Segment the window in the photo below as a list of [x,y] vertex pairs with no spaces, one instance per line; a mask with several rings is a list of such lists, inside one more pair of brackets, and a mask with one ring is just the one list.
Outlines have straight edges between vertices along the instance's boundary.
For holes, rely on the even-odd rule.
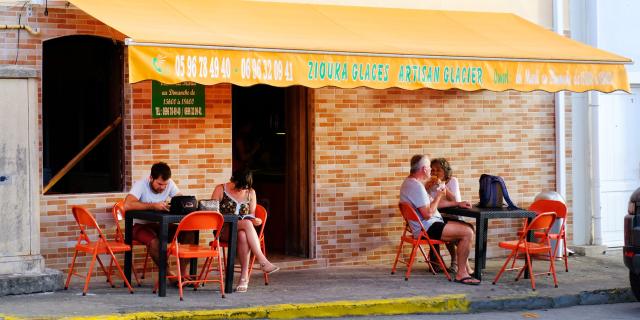
[[[44,187],[68,163],[107,127],[122,115],[123,103],[123,44],[111,39],[89,36],[67,36],[45,41],[43,47],[42,102],[43,148],[43,179]],[[120,124],[90,151],[46,193],[78,193],[122,191],[124,166],[123,125]]]

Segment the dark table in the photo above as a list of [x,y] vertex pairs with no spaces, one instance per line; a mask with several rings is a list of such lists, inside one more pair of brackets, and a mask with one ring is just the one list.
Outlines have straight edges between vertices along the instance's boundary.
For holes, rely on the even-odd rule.
[[[133,220],[138,219],[152,222],[156,222],[160,225],[159,236],[160,243],[159,254],[160,259],[159,274],[159,286],[158,295],[162,297],[166,296],[166,289],[168,229],[169,224],[174,223],[179,223],[186,215],[176,215],[165,212],[146,210],[134,210],[126,212],[125,219],[125,243],[132,244],[132,234]],[[234,266],[237,241],[237,224],[238,218],[234,215],[223,215],[225,224],[230,228],[230,235],[228,245],[228,250],[227,263],[225,271],[225,293],[233,293]],[[132,251],[125,252],[125,267],[124,272],[129,282],[131,281],[132,257]],[[193,259],[190,264],[190,274],[197,274],[197,260]]]
[[[458,207],[438,208],[438,212],[449,214],[474,218],[476,219],[476,226],[475,259],[474,268],[475,276],[478,280],[482,280],[482,271],[485,267],[486,263],[487,239],[488,233],[488,219],[520,218],[533,219],[537,214],[533,211],[518,209],[511,210],[506,207],[496,208],[481,208],[474,206],[468,209]],[[530,241],[532,241],[532,234],[528,235]],[[528,273],[524,275],[528,278]]]

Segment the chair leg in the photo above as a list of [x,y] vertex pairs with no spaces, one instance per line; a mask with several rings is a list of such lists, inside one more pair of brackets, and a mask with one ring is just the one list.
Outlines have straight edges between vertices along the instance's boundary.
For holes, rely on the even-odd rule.
[[116,269],[117,269],[121,278],[122,278],[126,285],[130,293],[133,294],[133,289],[131,286],[130,282],[129,282],[124,274],[124,273],[115,256],[113,252],[110,252],[111,257],[113,260],[115,264]]
[[433,275],[436,275],[435,269],[433,267],[431,259],[428,256],[424,250],[421,245],[418,245],[419,248],[421,253],[427,264],[428,269],[432,272]]
[[145,251],[146,253],[144,262],[143,267],[141,278],[141,279],[145,279],[145,275],[147,270],[147,264],[150,256],[147,248],[145,248]]
[[113,266],[113,259],[110,259],[110,261],[108,269],[106,273],[107,273],[107,279],[106,281],[110,283],[111,283],[110,277],[113,272],[112,268]]
[[85,278],[85,284],[83,290],[83,296],[86,296],[87,290],[88,292],[88,287],[92,272],[95,265],[95,262],[97,257],[97,253],[95,252],[94,252],[88,269],[87,274]]
[[[261,240],[260,241],[260,249],[262,249],[262,255],[263,253],[266,258],[267,254],[267,247],[264,243],[264,239],[263,239]],[[261,273],[264,275],[264,285],[267,286],[269,285],[269,274],[265,272]]]
[[532,264],[531,263],[531,259],[530,255],[528,251],[525,251],[527,267],[529,272],[532,289],[534,291],[536,290],[535,285],[535,275],[533,272]]
[[210,268],[212,259],[211,257],[207,257],[204,262],[199,277],[198,275],[198,279],[202,282],[200,286],[204,286],[204,282],[208,276],[208,275],[211,270]]
[[75,250],[74,253],[71,264],[66,282],[64,288],[66,290],[68,289],[75,265],[75,263],[78,252],[79,251]]
[[182,277],[180,265],[180,259],[177,255],[176,257],[177,261],[177,268],[179,293],[180,301],[183,301],[183,294],[182,281]]
[[408,281],[411,271],[414,260],[415,259],[416,249],[417,244],[413,245],[410,255],[409,261],[407,265],[407,270],[405,276],[405,281]]
[[448,272],[447,269],[447,268],[443,261],[439,252],[434,248],[433,244],[429,243],[430,246],[433,251],[434,249],[434,252],[439,264],[441,267],[446,277],[449,281],[451,281],[451,277]]
[[554,259],[550,259],[550,266],[551,272],[554,282],[555,288],[559,287],[558,286],[557,278],[556,274],[555,263]]
[[[260,244],[261,244],[261,248],[262,252],[265,257],[267,256],[266,251],[266,246],[264,242],[264,239],[261,239]],[[269,277],[268,273],[264,272],[263,273],[265,284],[266,285],[270,284],[269,283]]]
[[226,251],[228,249],[223,247],[221,248],[222,258],[224,262],[223,267],[223,272],[226,267],[227,264]]
[[400,245],[399,245],[396,256],[391,272],[391,274],[395,274],[396,269],[402,249],[404,242],[401,238],[401,240]]
[[256,257],[252,252],[250,255],[250,256],[249,268],[248,273],[250,279],[252,274],[254,264],[256,259]]
[[495,285],[498,281],[501,276],[506,269],[507,266],[511,260],[511,259],[515,259],[517,256],[517,248],[513,250],[512,251],[508,256],[505,262],[496,276],[492,283],[493,284]]
[[568,256],[567,251],[566,238],[564,232],[561,237],[563,243],[563,247],[564,255],[563,255],[565,267],[565,272],[568,272]]
[[138,273],[133,265],[133,262],[132,265],[132,271],[136,282],[138,287],[141,287],[142,282],[141,281],[139,278]]
[[[112,288],[115,288],[115,286],[111,278],[111,274],[110,273],[111,271],[106,269],[99,256],[97,255],[96,254],[96,258],[100,266],[107,278],[107,283],[108,281]],[[114,256],[113,258],[112,256],[112,263],[114,259],[115,260]]]
[[220,285],[220,289],[222,298],[225,298],[224,275],[223,266],[223,262],[221,257],[218,253],[218,266]]

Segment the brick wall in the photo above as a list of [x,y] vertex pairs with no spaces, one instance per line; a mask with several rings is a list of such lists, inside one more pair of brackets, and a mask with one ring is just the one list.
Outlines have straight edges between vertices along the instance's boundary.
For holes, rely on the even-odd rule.
[[[313,207],[311,211],[313,250],[317,259],[298,264],[294,268],[372,263],[389,263],[392,259],[402,225],[397,209],[399,185],[408,172],[408,161],[412,154],[421,153],[449,159],[461,184],[463,198],[477,203],[478,176],[484,172],[504,176],[514,201],[525,208],[538,191],[555,189],[553,95],[546,93],[436,91],[424,90],[409,91],[394,89],[387,90],[322,88],[312,91],[313,127]],[[228,180],[231,168],[231,85],[206,87],[206,117],[198,119],[152,119],[150,113],[150,81],[125,86],[124,132],[125,136],[125,190],[133,181],[148,176],[150,164],[164,160],[172,166],[175,180],[183,191],[201,198],[208,197],[214,185]],[[41,203],[41,247],[47,266],[66,271],[77,232],[70,211],[72,205],[85,205],[96,215],[99,222],[111,232],[113,225],[108,211],[111,205],[125,196],[126,191],[112,193],[43,196]],[[30,65],[41,71],[42,41],[64,35],[87,34],[122,40],[123,35],[73,8],[50,8],[48,18],[36,9],[36,16],[21,21],[41,28],[42,34],[34,37],[21,30],[17,64]],[[0,46],[0,64],[14,64],[18,30],[2,30],[4,42]],[[495,244],[514,232],[516,224],[497,221],[490,225],[489,255],[499,254]],[[0,24],[16,24],[20,13],[26,12],[19,8],[0,7]],[[567,108],[567,132],[570,133],[570,108]]]
[[[460,180],[462,197],[473,203],[478,201],[478,177],[485,172],[504,177],[513,200],[522,207],[528,206],[538,191],[555,189],[555,144],[553,95],[545,92],[526,93],[481,91],[477,92],[420,90],[412,91],[393,89],[384,90],[323,88],[315,91],[315,197],[316,251],[318,256],[329,260],[329,265],[387,262],[392,259],[402,225],[397,206],[399,186],[408,173],[410,157],[414,154],[423,153],[436,157],[446,157],[452,165],[455,176]],[[497,242],[511,236],[521,221],[491,221],[487,254],[491,256],[498,254]]]
[[[133,182],[149,175],[150,165],[157,161],[167,161],[172,168],[176,182],[185,194],[193,194],[200,198],[208,198],[216,184],[226,181],[230,175],[231,159],[231,105],[229,85],[210,86],[205,89],[206,105],[206,118],[190,119],[152,119],[150,110],[151,92],[151,82],[125,85],[124,129],[125,143],[125,188],[124,192],[43,196],[41,202],[41,252],[48,267],[66,271],[72,256],[77,233],[77,228],[71,214],[71,206],[82,205],[90,209],[108,233],[113,232],[113,222],[109,211],[113,203],[122,199]],[[0,64],[33,66],[41,77],[42,63],[42,41],[68,35],[93,35],[123,41],[125,36],[75,8],[49,8],[49,15],[45,18],[40,7],[34,7],[34,16],[26,19],[26,10],[21,6],[12,7],[0,6],[0,24],[17,24],[20,15],[21,23],[40,28],[40,35],[30,35],[26,31],[2,30],[3,42],[0,46]],[[41,86],[38,87],[40,116],[41,114]],[[81,260],[80,271],[86,266]],[[125,79],[129,78],[125,67]],[[39,115],[40,132],[42,123]],[[40,158],[40,172],[43,165]],[[39,152],[42,156],[42,144]],[[18,31],[20,35],[18,46]]]

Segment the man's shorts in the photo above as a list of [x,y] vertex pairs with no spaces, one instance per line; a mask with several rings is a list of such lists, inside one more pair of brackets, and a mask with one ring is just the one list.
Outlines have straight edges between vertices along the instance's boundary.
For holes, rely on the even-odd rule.
[[[133,240],[149,246],[153,240],[158,238],[159,230],[160,226],[156,223],[150,223],[142,224],[138,223],[134,224],[132,230]],[[168,229],[169,233],[168,238],[168,242],[172,241],[174,236],[177,229],[177,224],[169,224]],[[181,244],[183,241],[181,240],[187,240],[187,242],[193,242],[193,232],[186,232],[181,234],[180,239]],[[191,233],[191,236],[186,235]],[[184,239],[186,238],[192,238],[190,239]]]
[[447,222],[448,221],[442,222],[437,221],[437,222],[432,223],[428,230],[427,229],[427,233],[430,239],[435,240],[440,240],[442,235],[442,233]]

